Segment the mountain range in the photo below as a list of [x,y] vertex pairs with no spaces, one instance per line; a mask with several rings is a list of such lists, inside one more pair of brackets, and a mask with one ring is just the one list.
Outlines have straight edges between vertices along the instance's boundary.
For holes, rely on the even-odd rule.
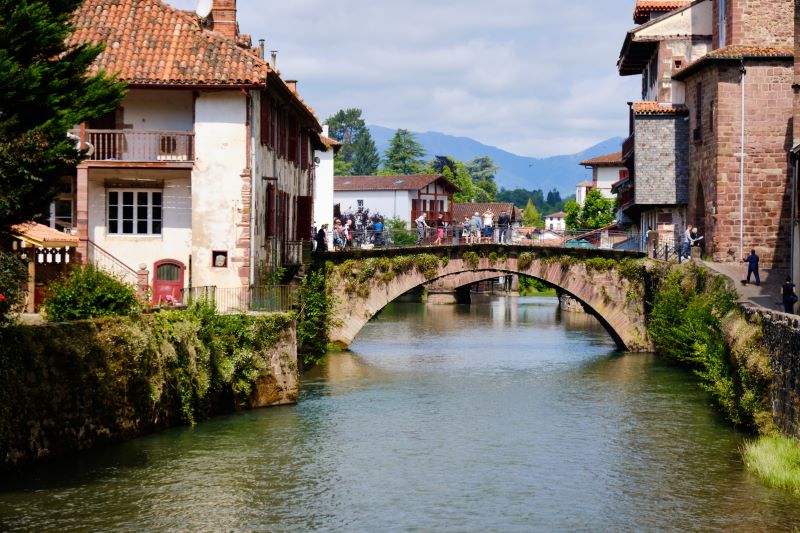
[[[523,188],[528,190],[541,189],[546,193],[555,188],[564,196],[575,194],[575,185],[579,182],[591,178],[591,172],[578,164],[581,161],[620,150],[623,139],[619,137],[610,138],[575,154],[561,155],[543,158],[526,157],[517,155],[493,146],[486,145],[470,138],[453,136],[437,132],[414,133],[415,138],[426,150],[426,159],[432,159],[435,155],[448,156],[467,162],[477,157],[486,156],[490,157],[500,169],[496,176],[497,187],[508,189]],[[396,131],[392,129],[374,125],[368,125],[369,130],[379,152],[384,153]]]

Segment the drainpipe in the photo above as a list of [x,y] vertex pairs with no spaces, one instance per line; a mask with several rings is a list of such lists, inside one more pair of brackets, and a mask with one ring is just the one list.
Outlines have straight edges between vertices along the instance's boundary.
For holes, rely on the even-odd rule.
[[739,212],[740,216],[739,243],[739,257],[744,258],[744,250],[743,242],[744,230],[744,181],[745,159],[745,88],[746,70],[742,59],[740,66],[741,107],[741,132],[740,147],[740,188],[739,192],[740,200]]

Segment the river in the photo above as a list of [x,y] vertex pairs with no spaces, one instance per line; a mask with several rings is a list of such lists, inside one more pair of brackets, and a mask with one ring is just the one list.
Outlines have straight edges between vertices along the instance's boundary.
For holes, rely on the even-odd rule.
[[299,404],[218,418],[191,428],[176,429],[26,471],[23,477],[0,480],[0,530],[21,531],[411,531],[451,532],[517,531],[793,531],[800,522],[800,499],[765,487],[745,472],[738,452],[745,437],[721,421],[689,372],[661,364],[654,356],[619,354],[607,333],[592,317],[559,312],[554,298],[486,298],[469,306],[391,305],[363,329],[350,352],[331,354],[328,363],[303,376]]

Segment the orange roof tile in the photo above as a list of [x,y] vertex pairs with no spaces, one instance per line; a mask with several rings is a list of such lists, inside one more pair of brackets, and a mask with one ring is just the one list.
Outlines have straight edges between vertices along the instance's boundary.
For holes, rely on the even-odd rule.
[[690,4],[693,0],[674,0],[670,1],[660,0],[637,0],[633,16],[634,23],[641,24],[646,23],[650,18],[651,13],[666,13]]
[[654,101],[636,101],[638,102],[633,102],[632,107],[634,114],[641,115],[660,115],[683,114],[688,114],[688,110],[685,105],[679,105],[659,103]]
[[616,152],[600,156],[580,162],[579,165],[584,166],[594,166],[598,167],[603,166],[622,166],[622,154],[621,150]]
[[460,191],[460,189],[445,178],[441,176],[433,174],[427,174],[423,175],[386,175],[364,176],[334,176],[334,191],[353,191],[376,190],[419,190],[436,181],[441,180],[446,187],[450,188],[454,191]]
[[[75,13],[74,22],[76,29],[69,42],[74,45],[85,43],[104,43],[106,47],[91,67],[92,73],[104,70],[110,73],[117,73],[119,78],[132,84],[153,85],[213,85],[218,86],[263,85],[270,70],[268,65],[251,48],[244,48],[235,40],[230,39],[217,32],[202,28],[200,20],[197,16],[178,9],[158,0],[85,0]],[[241,43],[245,44],[246,39],[239,35]]]
[[68,246],[73,247],[79,245],[79,237],[63,232],[35,222],[29,222],[23,224],[15,225],[11,227],[14,236],[31,244],[38,247],[49,248],[62,248]]
[[713,50],[685,67],[672,76],[675,79],[683,79],[691,73],[697,70],[707,63],[718,61],[723,61],[738,60],[750,58],[759,59],[794,59],[794,49],[791,47],[770,47],[748,46],[732,45]]

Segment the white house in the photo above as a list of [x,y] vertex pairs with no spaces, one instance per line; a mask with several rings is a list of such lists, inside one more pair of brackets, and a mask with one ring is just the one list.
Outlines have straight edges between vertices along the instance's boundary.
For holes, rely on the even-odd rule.
[[611,192],[612,185],[620,179],[620,171],[625,169],[622,159],[622,152],[618,151],[581,162],[578,164],[592,170],[592,178],[591,182],[586,181],[582,182],[577,185],[576,200],[582,206],[587,191],[593,189],[599,190],[605,198],[613,199],[616,195]]
[[399,218],[410,224],[424,212],[430,220],[436,220],[441,213],[446,222],[452,223],[453,194],[459,191],[458,187],[439,175],[396,175],[392,176],[335,176],[334,181],[334,202],[340,213],[357,213],[368,209],[370,214],[379,214],[385,218]]
[[262,284],[274,268],[300,263],[302,243],[311,239],[313,149],[324,148],[318,136],[322,129],[313,113],[297,95],[295,82],[285,82],[263,57],[263,48],[252,48],[249,36],[238,33],[235,0],[214,0],[207,18],[175,8],[159,0],[86,0],[75,14],[73,43],[102,42],[107,46],[91,68],[117,74],[128,83],[129,92],[116,111],[75,131],[83,145],[92,149],[92,155],[78,167],[73,189],[73,226],[81,239],[80,254],[84,262],[112,262],[120,272],[129,274],[140,267],[150,271],[154,301],[177,296],[188,286],[239,288]]
[[564,231],[566,228],[564,219],[566,215],[566,213],[562,211],[556,213],[545,215],[544,219],[545,223],[545,229],[555,231]]
[[[314,152],[315,156],[316,172],[314,184],[314,213],[313,218],[317,228],[321,228],[324,224],[328,224],[329,229],[333,228],[334,184],[334,155],[339,151],[341,144],[328,136],[328,125],[323,125],[320,139],[326,150],[318,150]],[[333,242],[328,242],[330,248]]]

